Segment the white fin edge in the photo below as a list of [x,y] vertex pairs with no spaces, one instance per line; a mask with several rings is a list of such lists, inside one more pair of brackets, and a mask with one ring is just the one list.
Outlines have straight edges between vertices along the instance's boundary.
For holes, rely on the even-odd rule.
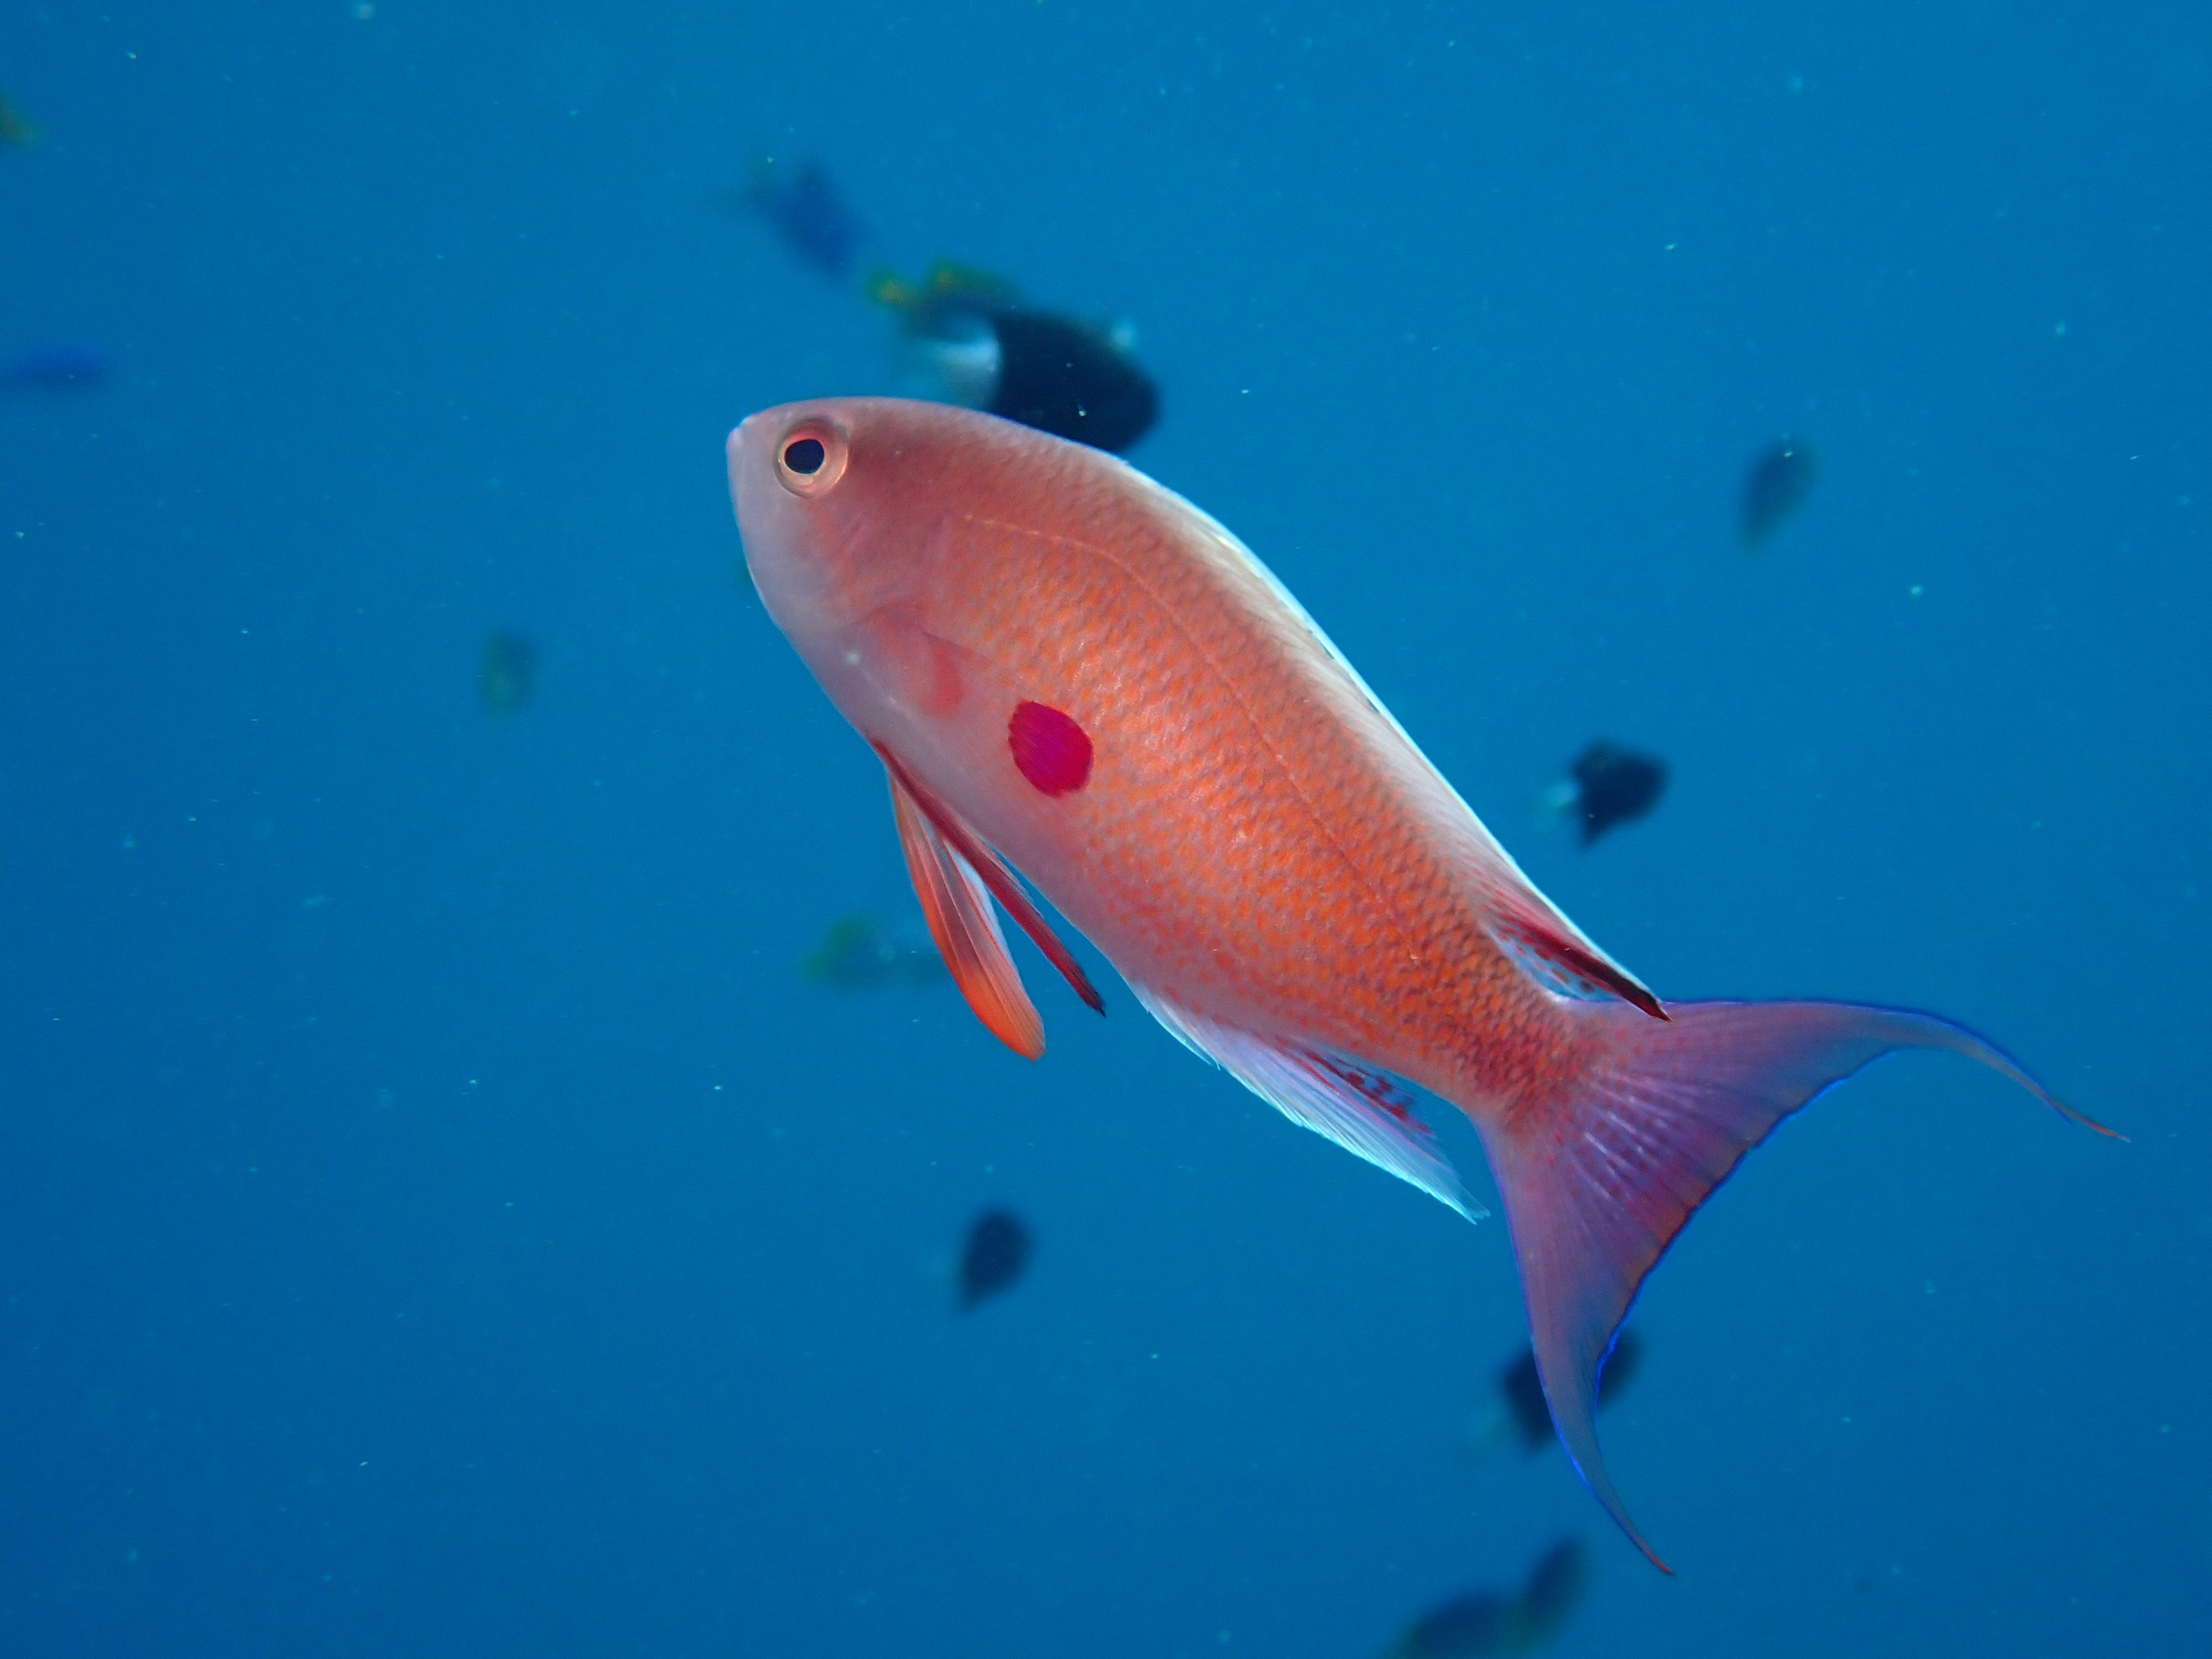
[[1623,979],[1655,996],[1597,945],[1536,885],[1368,684],[1326,632],[1265,562],[1218,520],[1139,472],[1134,474],[1194,514],[1212,536],[1223,551],[1259,580],[1297,623],[1408,750],[1419,765],[1464,816],[1462,831],[1471,831],[1471,843],[1478,860],[1488,866],[1482,872],[1492,907],[1509,919],[1518,904],[1553,924],[1562,935]]
[[1473,1223],[1490,1213],[1467,1193],[1455,1169],[1429,1129],[1408,1111],[1402,1121],[1331,1068],[1331,1060],[1351,1069],[1371,1071],[1357,1060],[1341,1060],[1324,1050],[1249,1033],[1194,1013],[1148,988],[1132,986],[1141,1004],[1187,1048],[1229,1073],[1295,1122],[1334,1142],[1357,1156],[1430,1194]]

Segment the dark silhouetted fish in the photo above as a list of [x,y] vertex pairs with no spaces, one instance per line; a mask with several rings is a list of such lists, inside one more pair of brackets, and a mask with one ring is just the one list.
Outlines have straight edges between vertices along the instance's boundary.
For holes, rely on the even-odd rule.
[[1104,325],[1036,309],[1024,303],[1013,284],[989,274],[941,263],[918,285],[880,276],[871,287],[876,300],[904,315],[911,391],[934,399],[977,409],[1114,453],[1126,451],[1152,428],[1160,414],[1158,386],[1133,356],[1133,331],[1125,325]]
[[1519,1650],[1525,1651],[1551,1644],[1563,1632],[1567,1621],[1586,1596],[1589,1577],[1587,1552],[1580,1538],[1569,1537],[1554,1545],[1534,1565],[1520,1599],[1521,1625]]
[[0,368],[0,386],[49,392],[85,389],[99,384],[112,371],[113,359],[105,349],[89,342],[54,342],[25,351]]
[[905,932],[879,915],[864,915],[845,917],[831,924],[817,947],[801,960],[800,969],[805,978],[841,990],[864,991],[896,986],[919,986],[940,982],[950,976],[941,955],[926,933]]
[[1656,805],[1665,788],[1668,772],[1664,762],[1608,741],[1593,742],[1573,763],[1568,777],[1548,787],[1539,801],[1542,810],[1552,816],[1571,819],[1577,824],[1581,844],[1586,848],[1613,828],[1644,816]]
[[811,159],[788,165],[764,157],[757,166],[752,184],[729,194],[731,201],[764,217],[805,262],[826,276],[841,282],[849,276],[868,235],[865,226],[848,206],[826,170]]
[[[1524,1346],[1516,1359],[1499,1373],[1498,1381],[1498,1405],[1469,1425],[1467,1449],[1479,1457],[1510,1436],[1517,1438],[1524,1452],[1532,1456],[1556,1441],[1556,1431],[1539,1376],[1533,1349]],[[1642,1342],[1634,1331],[1624,1329],[1601,1374],[1596,1401],[1601,1408],[1618,1398],[1635,1375],[1642,1356]]]
[[1000,375],[988,411],[1031,427],[1115,453],[1126,451],[1157,422],[1159,404],[1157,386],[1133,356],[1128,333],[1037,311],[1007,310],[991,318],[1000,350]]
[[1437,1605],[1408,1629],[1390,1653],[1390,1659],[1462,1659],[1507,1652],[1516,1621],[1516,1609],[1512,1598],[1492,1591],[1458,1595]]
[[1763,450],[1752,462],[1743,480],[1739,532],[1747,549],[1756,550],[1790,517],[1804,505],[1817,481],[1820,467],[1817,453],[1808,443],[1786,438]]
[[1554,1641],[1587,1593],[1589,1576],[1585,1549],[1578,1539],[1569,1538],[1553,1546],[1539,1560],[1519,1595],[1491,1591],[1464,1594],[1441,1603],[1411,1627],[1389,1652],[1389,1659],[1473,1659],[1531,1652]]
[[980,1213],[969,1225],[959,1267],[959,1299],[962,1310],[970,1310],[981,1303],[1009,1289],[1023,1276],[1033,1251],[1033,1242],[1027,1227],[1017,1215],[1004,1208],[993,1208]]
[[533,693],[538,665],[538,648],[526,638],[509,633],[494,633],[487,638],[480,657],[477,681],[478,696],[486,709],[495,716],[506,717],[514,714],[528,702]]

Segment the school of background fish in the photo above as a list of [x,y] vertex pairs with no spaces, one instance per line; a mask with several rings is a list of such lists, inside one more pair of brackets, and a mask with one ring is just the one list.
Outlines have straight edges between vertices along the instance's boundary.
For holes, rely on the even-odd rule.
[[[2207,599],[2212,23],[2191,10],[1827,13],[1800,27],[1692,9],[1514,21],[1445,5],[1371,14],[852,12],[805,42],[776,19],[429,12],[382,0],[283,19],[24,14],[0,21],[0,182],[15,255],[0,283],[2,872],[8,890],[0,1461],[0,1647],[10,1651],[270,1650],[1361,1653],[1423,1659],[1537,1651],[2192,1651],[2212,1642],[2212,1420],[2201,1413],[2212,1165],[2196,1092]],[[1956,1067],[1833,1103],[1751,1161],[1724,1212],[1623,1338],[1602,1380],[1610,1453],[1670,1473],[1692,1588],[1654,1585],[1580,1504],[1525,1346],[1499,1237],[1456,1243],[1365,1171],[1246,1133],[1255,1115],[1131,1019],[1068,1044],[1079,1083],[1025,1071],[975,1030],[880,836],[881,802],[758,612],[720,500],[720,429],[782,398],[868,392],[956,402],[1125,456],[1219,514],[1288,578],[1546,888],[1686,992],[1746,954],[1771,986],[1969,1012],[2133,1144],[1998,1146],[2014,1107]]]

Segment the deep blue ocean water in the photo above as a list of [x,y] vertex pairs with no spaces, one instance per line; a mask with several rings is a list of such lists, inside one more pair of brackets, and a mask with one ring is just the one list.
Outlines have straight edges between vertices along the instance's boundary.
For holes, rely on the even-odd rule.
[[[2181,1653],[2212,1650],[2212,1146],[2204,1112],[2212,447],[2212,13],[2188,3],[1472,6],[995,3],[928,7],[39,6],[0,10],[0,87],[40,139],[0,153],[0,356],[96,343],[105,380],[0,392],[0,1650],[10,1654],[1376,1655],[1443,1597],[1515,1581],[1553,1539],[1587,1538],[1594,1580],[1560,1654]],[[1825,994],[1936,1008],[1983,1028],[2130,1143],[2099,1141],[1956,1060],[1892,1060],[1783,1129],[1691,1225],[1638,1305],[1644,1368],[1603,1426],[1612,1470],[1676,1579],[1637,1557],[1553,1453],[1470,1462],[1458,1441],[1525,1330],[1508,1243],[1297,1129],[1175,1046],[1098,961],[1103,1023],[1024,956],[1054,1046],[1034,1067],[1001,1049],[946,987],[840,994],[796,968],[841,915],[913,915],[881,780],[745,583],[722,471],[725,431],[770,402],[890,387],[887,322],[720,198],[763,152],[819,159],[902,270],[945,256],[1010,274],[1042,301],[1134,322],[1167,413],[1132,459],[1229,524],[1273,565],[1550,895],[1665,996]],[[1657,813],[1582,853],[1528,802],[1596,736],[1663,754],[1674,779]],[[1818,493],[1755,558],[1734,538],[1742,467],[1784,432],[1820,445]],[[962,1318],[942,1264],[985,1204],[1014,1206],[1038,1238],[1026,1280]],[[501,629],[537,643],[537,694],[505,720],[477,699],[478,652]]]

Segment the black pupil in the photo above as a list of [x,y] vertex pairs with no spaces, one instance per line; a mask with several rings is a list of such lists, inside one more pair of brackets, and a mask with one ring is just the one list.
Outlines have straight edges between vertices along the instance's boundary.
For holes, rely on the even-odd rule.
[[794,441],[787,446],[783,454],[784,464],[793,472],[803,475],[812,475],[821,468],[826,458],[825,447],[819,440],[809,437]]

